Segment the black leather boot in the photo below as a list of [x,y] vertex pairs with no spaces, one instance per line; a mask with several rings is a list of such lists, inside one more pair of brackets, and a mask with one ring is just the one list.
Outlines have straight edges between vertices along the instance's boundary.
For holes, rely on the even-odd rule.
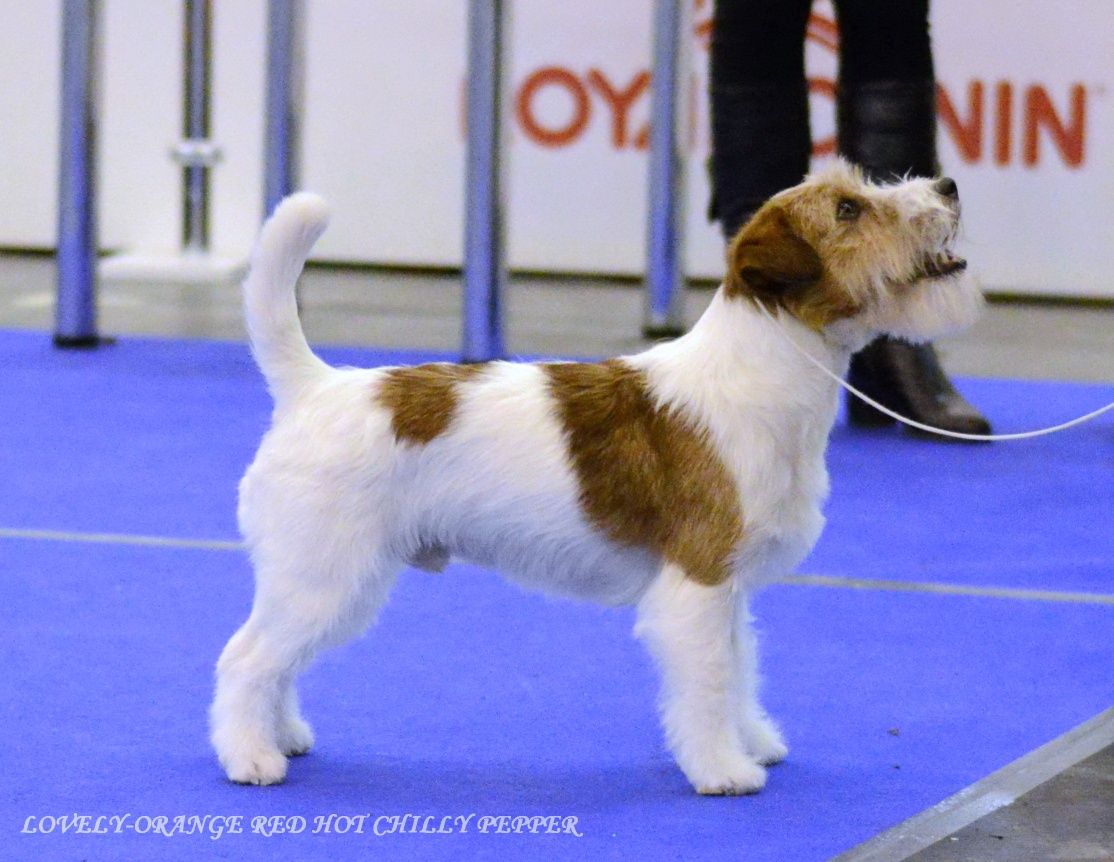
[[[868,175],[879,181],[891,181],[907,175],[933,176],[939,173],[936,156],[936,98],[933,80],[918,82],[890,81],[859,83],[841,86],[837,102],[837,126],[840,154],[864,168]],[[887,407],[920,422],[951,431],[978,434],[990,434],[991,426],[984,416],[956,390],[941,367],[932,344],[913,345],[883,336],[853,357],[848,382]],[[893,424],[895,420],[849,395],[849,418],[857,426],[876,427]],[[938,441],[955,439],[914,431]]]
[[775,83],[752,85],[718,85],[711,88],[712,152],[710,163],[712,199],[709,209],[709,217],[720,222],[725,237],[729,242],[755,211],[773,194],[799,183],[808,171],[811,148],[807,85]]
[[[991,425],[954,387],[941,367],[931,344],[914,345],[900,340],[883,337],[876,340],[853,357],[848,378],[850,384],[878,402],[907,417],[942,429],[971,434],[989,434]],[[895,420],[853,396],[848,395],[848,414],[852,424],[862,427],[879,427],[894,424]],[[961,441],[907,427],[909,433],[940,441]]]

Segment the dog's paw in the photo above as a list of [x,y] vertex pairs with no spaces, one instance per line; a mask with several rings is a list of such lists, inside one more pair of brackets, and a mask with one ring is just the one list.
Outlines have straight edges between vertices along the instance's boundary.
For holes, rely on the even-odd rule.
[[308,753],[313,747],[315,740],[314,732],[308,722],[299,717],[287,717],[279,734],[279,748],[285,756],[299,756]]
[[716,763],[698,771],[685,771],[696,792],[702,795],[744,795],[756,793],[763,789],[767,779],[766,770],[754,760],[742,753],[732,753],[717,759]]
[[285,779],[287,771],[287,758],[277,749],[261,749],[256,751],[239,753],[221,761],[228,777],[232,782],[249,785],[271,785],[280,783]]
[[788,749],[779,730],[773,722],[766,717],[749,723],[743,730],[743,737],[747,751],[760,765],[767,766],[781,762],[788,755]]

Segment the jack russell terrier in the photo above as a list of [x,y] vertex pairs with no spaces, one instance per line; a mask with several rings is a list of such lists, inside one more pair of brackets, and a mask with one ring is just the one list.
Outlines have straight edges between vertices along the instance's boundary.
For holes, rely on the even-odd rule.
[[601,362],[434,364],[365,370],[331,368],[310,352],[299,322],[293,290],[308,254],[328,222],[323,200],[305,192],[286,198],[263,228],[243,290],[251,346],[275,401],[273,423],[240,485],[239,520],[254,567],[257,586],[250,617],[228,643],[218,663],[210,739],[231,781],[264,785],[283,781],[288,757],[309,751],[314,735],[300,713],[294,680],[320,651],[357,635],[373,621],[403,567],[440,571],[452,556],[498,570],[522,586],[564,596],[637,606],[636,633],[650,649],[662,673],[661,716],[667,743],[690,783],[701,794],[743,794],[763,788],[767,766],[786,757],[787,747],[757,699],[756,644],[747,607],[753,589],[796,568],[820,536],[828,481],[823,454],[837,410],[837,385],[808,364],[799,347],[842,376],[852,353],[881,333],[921,341],[968,325],[981,307],[981,295],[949,248],[958,227],[958,195],[952,179],[919,179],[878,186],[842,161],[766,202],[728,247],[726,277],[704,315],[686,336],[637,354]]

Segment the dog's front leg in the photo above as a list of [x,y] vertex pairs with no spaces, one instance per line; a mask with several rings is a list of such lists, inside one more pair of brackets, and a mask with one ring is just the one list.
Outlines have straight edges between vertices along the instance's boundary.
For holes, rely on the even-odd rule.
[[738,729],[738,665],[733,633],[736,617],[734,596],[729,582],[708,587],[687,576],[679,567],[668,563],[640,601],[635,634],[644,640],[659,663],[662,675],[661,713],[666,740],[684,774],[700,794],[744,794],[759,791],[766,782],[765,770],[745,749]]
[[746,750],[761,764],[768,765],[780,762],[789,753],[777,726],[761,706],[758,696],[759,684],[757,638],[752,625],[753,619],[749,610],[749,597],[744,593],[738,593],[735,598],[736,619],[733,642],[735,653],[735,666],[738,678],[734,688],[737,696],[736,719],[740,735]]

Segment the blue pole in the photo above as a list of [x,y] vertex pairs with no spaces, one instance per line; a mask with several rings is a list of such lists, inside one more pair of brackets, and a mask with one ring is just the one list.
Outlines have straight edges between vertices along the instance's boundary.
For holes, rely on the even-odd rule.
[[58,200],[57,277],[54,342],[59,347],[91,347],[99,344],[96,316],[96,246],[97,242],[95,173],[96,163],[97,86],[99,43],[97,0],[63,0],[60,148]]
[[466,167],[462,360],[475,363],[504,356],[502,296],[506,278],[505,265],[503,177],[504,147],[503,95],[506,82],[504,49],[507,32],[507,4],[500,0],[469,0],[468,30],[467,145]]
[[183,128],[183,144],[187,147],[178,154],[183,164],[183,248],[188,253],[206,253],[209,247],[209,210],[210,192],[209,173],[211,165],[218,156],[210,141],[211,37],[211,0],[186,0],[184,9]]
[[684,257],[684,110],[688,76],[687,49],[690,37],[689,3],[684,0],[654,0],[653,58],[649,162],[646,280],[643,332],[648,337],[674,336],[683,333]]
[[302,0],[268,0],[268,36],[266,86],[266,112],[264,184],[264,217],[269,216],[280,201],[297,189],[300,159],[303,70],[303,51],[304,5]]

